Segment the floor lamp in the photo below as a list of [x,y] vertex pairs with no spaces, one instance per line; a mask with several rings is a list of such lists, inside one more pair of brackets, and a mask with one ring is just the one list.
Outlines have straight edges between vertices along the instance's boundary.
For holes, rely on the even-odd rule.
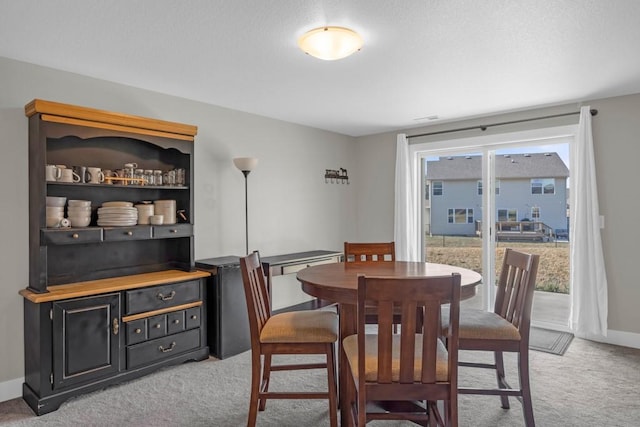
[[249,157],[242,157],[238,158],[234,158],[233,162],[237,169],[238,169],[243,173],[245,180],[245,244],[246,254],[249,255],[248,244],[248,195],[247,178],[250,172],[257,166],[258,160],[257,158]]

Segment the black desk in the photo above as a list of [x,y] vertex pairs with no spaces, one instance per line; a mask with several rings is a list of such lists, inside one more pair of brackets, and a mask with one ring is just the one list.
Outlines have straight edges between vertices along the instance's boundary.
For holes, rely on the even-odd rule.
[[[239,256],[226,256],[200,260],[196,260],[196,268],[213,273],[207,281],[207,313],[208,325],[207,332],[210,351],[213,356],[222,359],[244,352],[250,348],[250,339],[246,304],[239,262]],[[342,252],[322,250],[310,251],[265,257],[261,259],[271,288],[271,277],[280,275],[293,274],[308,266],[341,261]],[[311,302],[279,310],[284,311],[295,309],[310,309],[318,306],[315,300]]]

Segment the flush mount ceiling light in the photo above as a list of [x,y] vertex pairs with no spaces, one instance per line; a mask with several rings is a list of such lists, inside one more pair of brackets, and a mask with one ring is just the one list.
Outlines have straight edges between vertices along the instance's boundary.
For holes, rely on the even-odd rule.
[[314,29],[307,32],[298,39],[298,46],[306,53],[317,58],[325,60],[337,60],[348,56],[361,49],[363,44],[363,40],[361,36],[352,30],[342,27],[328,26]]

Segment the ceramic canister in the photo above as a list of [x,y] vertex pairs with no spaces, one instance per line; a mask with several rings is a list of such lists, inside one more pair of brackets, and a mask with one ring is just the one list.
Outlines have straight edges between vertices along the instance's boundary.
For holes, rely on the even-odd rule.
[[155,207],[153,204],[136,204],[135,206],[138,212],[138,224],[149,224],[149,217],[154,215]]
[[154,203],[154,214],[159,215],[163,215],[164,218],[163,223],[166,224],[176,224],[176,200],[156,200]]

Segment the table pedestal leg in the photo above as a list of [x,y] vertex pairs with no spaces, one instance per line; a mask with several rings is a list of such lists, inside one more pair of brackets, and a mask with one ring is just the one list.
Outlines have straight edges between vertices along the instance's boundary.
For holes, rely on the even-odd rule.
[[347,367],[348,363],[342,347],[342,340],[348,336],[357,333],[356,312],[356,306],[351,304],[340,304],[339,309],[339,313],[340,335],[338,348],[339,354],[338,370],[339,382],[339,401],[341,426],[346,427],[351,425],[351,400],[355,394],[355,392],[352,381],[349,377],[349,372]]

